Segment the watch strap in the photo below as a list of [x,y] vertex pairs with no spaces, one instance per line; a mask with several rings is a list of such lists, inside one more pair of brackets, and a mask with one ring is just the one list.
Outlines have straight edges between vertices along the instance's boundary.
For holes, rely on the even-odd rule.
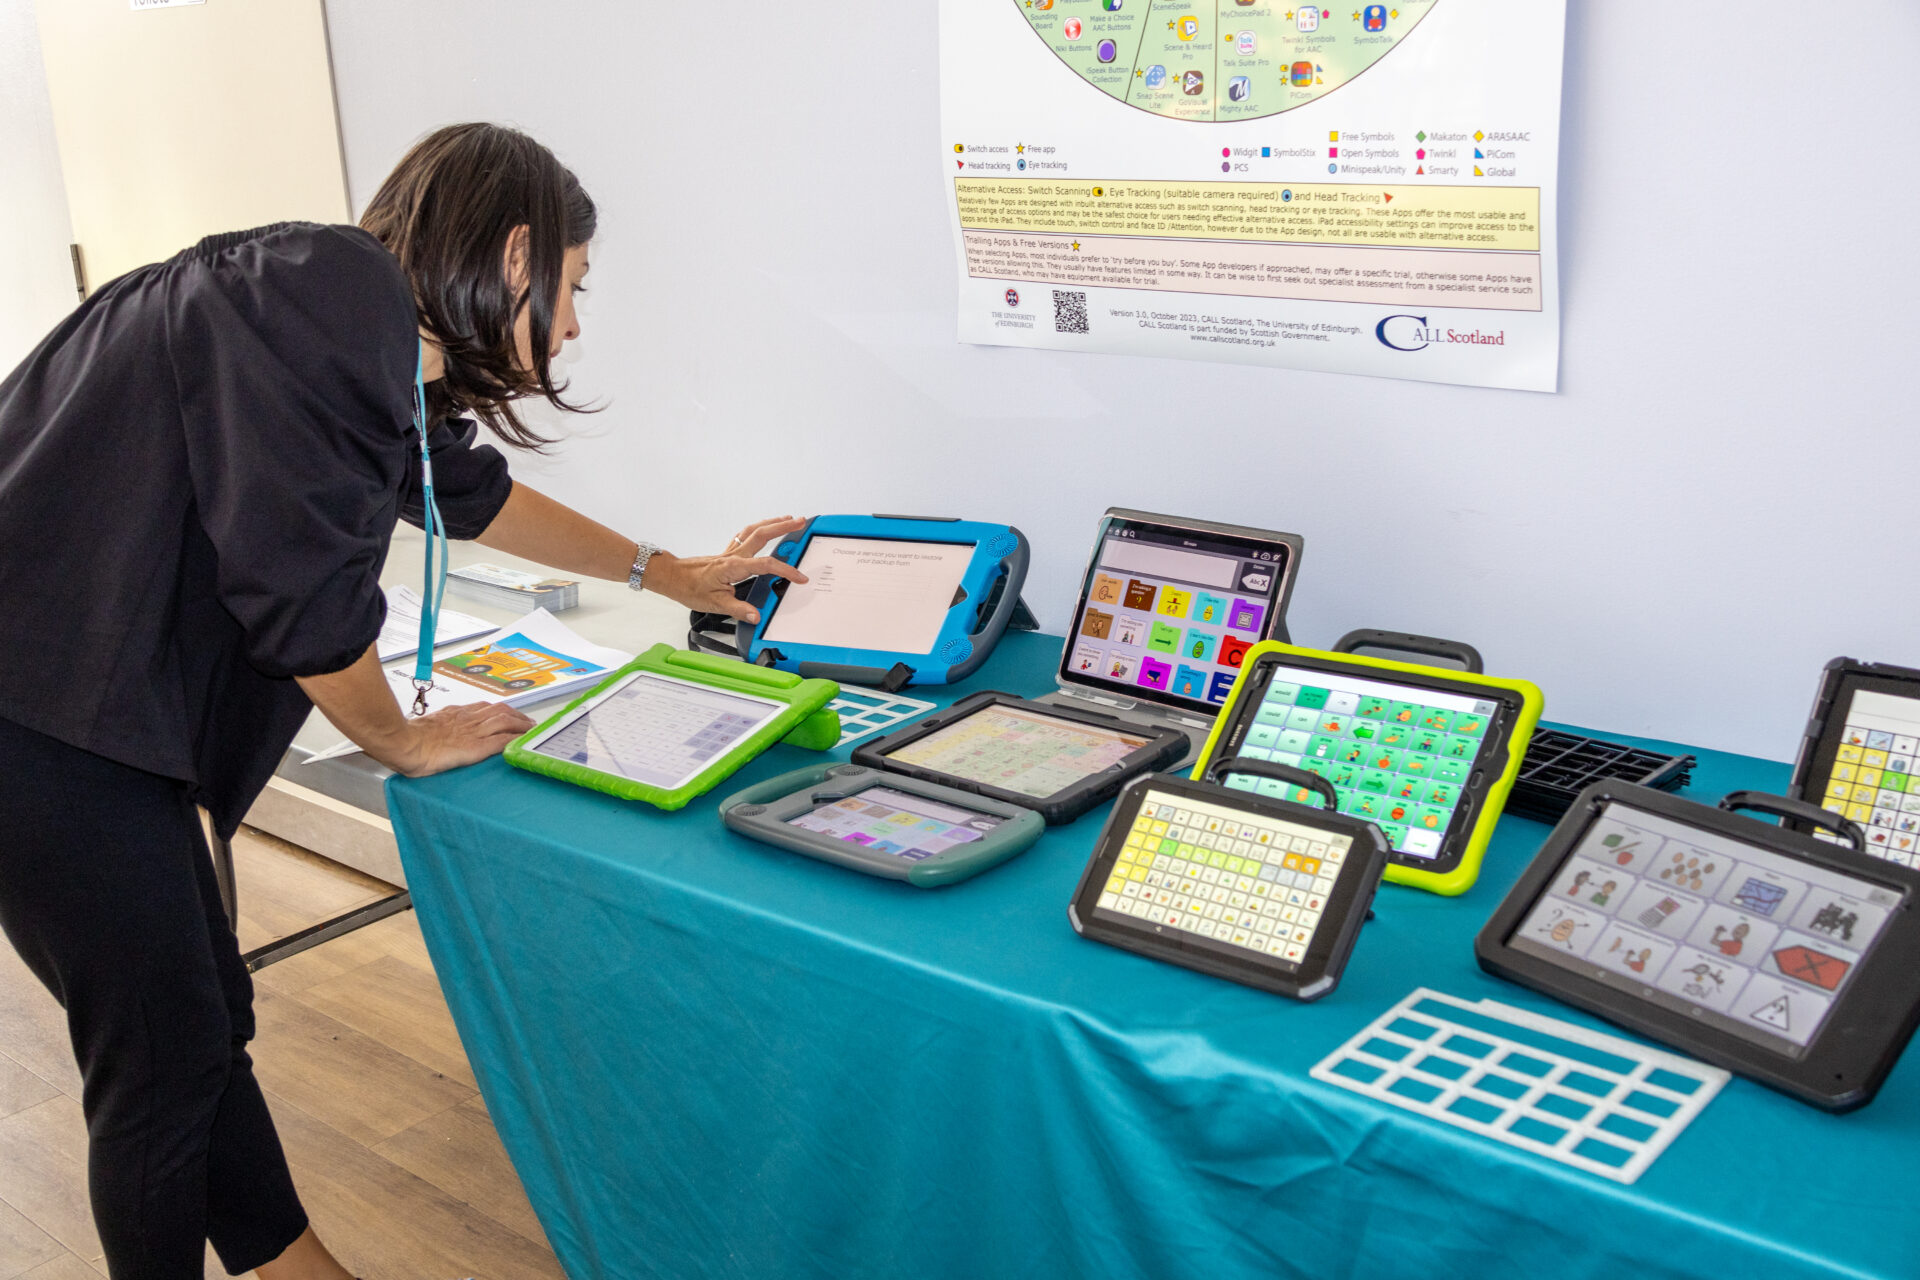
[[637,591],[643,590],[645,574],[651,559],[660,549],[657,545],[643,541],[638,541],[634,560],[630,569],[628,584],[631,589]]

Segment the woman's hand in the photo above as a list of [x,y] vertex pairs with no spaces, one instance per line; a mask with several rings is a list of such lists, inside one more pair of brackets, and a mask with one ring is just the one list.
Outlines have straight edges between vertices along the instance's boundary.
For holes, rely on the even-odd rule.
[[422,776],[480,761],[501,752],[512,739],[532,728],[534,722],[521,712],[498,703],[451,706],[415,719],[404,716],[378,663],[376,648],[371,646],[353,665],[332,674],[298,678],[298,683],[330,721],[375,760],[406,776]]
[[367,747],[368,753],[408,777],[420,777],[475,763],[500,753],[510,742],[533,727],[535,722],[519,710],[499,704],[469,704],[442,708],[420,717],[407,719],[405,737],[399,745],[379,751]]
[[723,614],[752,623],[760,621],[759,611],[734,595],[735,583],[757,575],[772,575],[803,584],[809,580],[793,566],[777,559],[759,554],[769,545],[806,527],[806,518],[784,517],[760,522],[740,531],[721,555],[681,558],[664,551],[656,552],[649,563],[645,577],[646,587],[694,610]]

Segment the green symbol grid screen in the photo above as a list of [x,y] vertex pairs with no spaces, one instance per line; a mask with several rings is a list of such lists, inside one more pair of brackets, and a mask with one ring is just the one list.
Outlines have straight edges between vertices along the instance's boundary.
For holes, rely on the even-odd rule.
[[[1306,768],[1332,783],[1340,799],[1339,811],[1378,823],[1396,852],[1428,860],[1437,857],[1497,708],[1492,701],[1387,682],[1276,665],[1239,751],[1240,755]],[[1273,780],[1240,778],[1236,785],[1267,795],[1286,796],[1294,789]]]

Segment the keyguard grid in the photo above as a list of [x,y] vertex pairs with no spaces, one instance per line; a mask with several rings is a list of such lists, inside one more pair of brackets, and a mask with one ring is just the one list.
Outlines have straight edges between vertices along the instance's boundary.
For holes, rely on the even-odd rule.
[[1314,1079],[1630,1186],[1720,1091],[1730,1077],[1727,1071],[1490,1000],[1473,1004],[1428,988],[1417,988],[1310,1070]]
[[842,687],[841,694],[828,704],[839,716],[842,731],[837,746],[845,746],[928,714],[936,709],[935,703],[867,690]]

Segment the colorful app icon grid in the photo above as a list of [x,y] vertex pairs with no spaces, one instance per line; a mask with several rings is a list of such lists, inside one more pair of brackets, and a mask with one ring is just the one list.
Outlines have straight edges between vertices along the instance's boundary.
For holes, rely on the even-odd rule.
[[[1269,610],[1268,601],[1143,574],[1110,569],[1104,563],[1095,570],[1082,613],[1068,670],[1074,673],[1221,706],[1232,690],[1245,654],[1259,638]],[[1239,565],[1237,557],[1219,556],[1220,560]]]

